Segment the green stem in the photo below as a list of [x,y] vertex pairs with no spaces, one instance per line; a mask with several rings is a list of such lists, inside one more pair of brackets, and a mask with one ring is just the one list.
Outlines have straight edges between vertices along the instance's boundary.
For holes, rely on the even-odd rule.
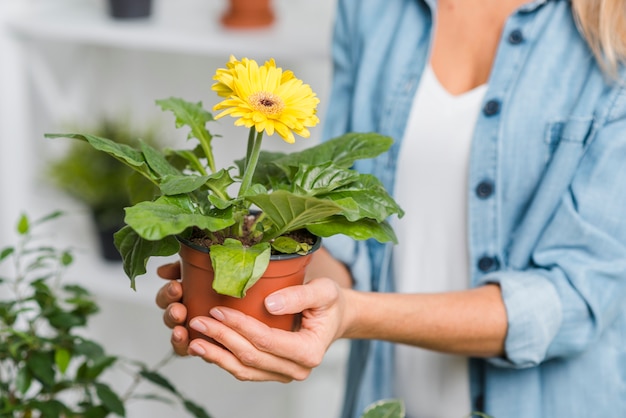
[[247,144],[247,148],[246,157],[244,161],[244,166],[243,168],[244,172],[246,171],[248,162],[250,159],[252,152],[253,152],[254,142],[256,131],[254,127],[254,126],[250,128]]
[[243,196],[252,183],[252,180],[259,158],[262,141],[263,133],[259,132],[256,136],[250,155],[245,164],[245,169],[243,178],[239,192],[238,196],[240,197]]
[[216,169],[213,155],[211,146],[208,140],[206,139],[205,139],[200,141],[201,146],[205,155],[206,156],[209,167],[212,173],[216,173]]

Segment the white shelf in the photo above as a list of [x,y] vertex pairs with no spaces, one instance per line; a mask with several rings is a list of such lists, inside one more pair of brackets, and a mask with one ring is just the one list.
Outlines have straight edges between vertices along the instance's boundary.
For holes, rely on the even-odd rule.
[[101,4],[82,0],[57,0],[17,16],[8,22],[9,27],[20,39],[68,42],[128,49],[209,56],[224,56],[273,57],[277,59],[305,59],[328,60],[330,52],[332,1],[313,2],[301,0],[286,0],[276,2],[276,21],[274,25],[266,29],[243,30],[226,29],[218,22],[226,6],[226,1],[206,0],[155,0],[153,15],[149,19],[127,20],[115,20],[108,17]]

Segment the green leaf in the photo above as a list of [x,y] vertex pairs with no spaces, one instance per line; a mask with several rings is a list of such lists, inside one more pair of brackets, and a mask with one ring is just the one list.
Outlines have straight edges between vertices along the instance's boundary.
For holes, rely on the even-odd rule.
[[[388,193],[380,181],[375,177],[371,175],[359,175],[358,181],[353,183],[348,186],[333,191],[320,197],[331,199],[344,208],[344,214],[349,220],[354,221],[360,218],[370,218],[375,219],[380,222],[395,214],[401,217],[405,214],[401,208]],[[350,202],[348,206],[344,202]]]
[[54,360],[51,352],[35,351],[30,354],[30,356],[26,361],[27,366],[32,375],[46,387],[51,387],[54,383],[54,378],[55,374],[53,366],[54,366]]
[[161,192],[165,195],[175,195],[179,194],[190,193],[205,185],[205,183],[209,180],[210,176],[180,175],[166,175],[162,180],[160,187]]
[[64,416],[64,413],[67,409],[64,404],[57,400],[51,399],[52,400],[38,401],[35,404],[36,409],[41,412],[41,418],[60,418]]
[[303,228],[312,223],[318,222],[338,213],[343,209],[331,200],[324,200],[311,197],[299,196],[283,190],[278,190],[272,193],[246,197],[246,198],[259,207],[262,212],[273,222],[275,226],[274,230],[266,232],[263,239],[267,240],[274,238],[287,232]]
[[194,213],[189,209],[174,205],[160,198],[153,202],[142,202],[132,207],[126,209],[126,213],[125,222],[133,229],[144,239],[156,241],[166,237],[179,234],[188,228],[195,226],[211,231],[216,231],[221,230],[233,224],[234,220],[230,218],[227,219]]
[[167,237],[158,241],[151,241],[141,238],[130,226],[126,226],[114,234],[114,242],[116,247],[122,256],[123,264],[123,269],[131,281],[131,288],[136,290],[135,278],[146,273],[147,262],[151,256],[168,256],[177,253],[180,247],[178,241],[173,237]]
[[83,134],[70,134],[45,134],[45,138],[66,138],[82,140],[87,142],[95,149],[104,152],[109,155],[150,179],[156,180],[149,168],[141,152],[131,146],[113,141],[109,139],[91,135]]
[[85,377],[90,380],[95,380],[99,376],[107,369],[113,365],[117,361],[117,357],[113,356],[101,356],[103,357],[96,358],[91,365],[88,365]]
[[363,219],[353,222],[349,221],[341,216],[335,216],[326,220],[312,224],[307,226],[307,230],[316,236],[327,237],[338,234],[343,234],[357,240],[364,240],[373,238],[382,243],[387,242],[397,243],[397,238],[391,226],[386,222],[379,223],[371,219]]
[[24,235],[28,233],[30,229],[30,224],[27,215],[23,214],[22,214],[19,219],[17,226],[17,230],[20,235]]
[[72,264],[73,260],[73,257],[71,253],[67,251],[64,251],[61,256],[61,258],[60,260],[62,265],[66,267]]
[[15,383],[16,389],[19,393],[24,394],[27,392],[31,385],[32,381],[32,374],[27,367],[21,367],[18,371],[16,377]]
[[403,402],[399,400],[393,399],[385,400],[379,401],[373,404],[366,408],[361,418],[405,418],[405,408]]
[[100,357],[104,356],[104,349],[100,345],[93,341],[89,340],[82,339],[74,348],[76,354],[85,356],[90,359],[94,360]]
[[168,176],[169,175],[174,176],[181,175],[180,171],[170,164],[166,159],[162,153],[150,145],[143,141],[140,141],[140,146],[143,153],[144,158],[150,168],[160,177]]
[[322,143],[299,152],[292,153],[272,162],[281,168],[288,174],[292,171],[291,168],[304,164],[316,166],[322,165],[328,162],[332,162],[339,167],[348,168],[352,166],[356,160],[373,158],[387,151],[393,143],[393,139],[376,133],[349,133]]
[[209,140],[212,136],[206,129],[206,123],[214,120],[213,116],[203,108],[202,102],[192,103],[179,98],[170,97],[172,98],[157,100],[156,103],[164,110],[169,110],[175,115],[176,121],[176,127],[179,128],[186,125],[191,128],[189,138],[194,137],[198,139],[203,138]]
[[15,252],[15,248],[13,247],[6,247],[8,248],[4,248],[0,253],[0,261],[4,260],[6,258]]
[[269,243],[260,243],[250,247],[244,247],[240,241],[233,239],[226,239],[223,245],[214,245],[210,247],[211,260],[215,275],[213,283],[213,289],[218,293],[239,298],[245,296],[247,290],[263,275],[269,264],[271,253],[271,249]]
[[355,181],[359,178],[359,173],[353,170],[342,168],[329,161],[328,163],[317,166],[305,165],[300,166],[294,178],[292,190],[297,193],[312,196],[330,192],[340,187],[345,186]]
[[57,348],[55,351],[55,363],[59,371],[64,375],[66,371],[71,359],[71,355],[70,351],[64,348]]
[[33,225],[36,225],[44,223],[57,218],[63,215],[65,213],[62,211],[54,211],[50,213],[34,221],[33,220]]
[[271,243],[272,248],[277,251],[284,254],[292,254],[297,253],[303,255],[307,254],[311,250],[312,246],[306,243],[301,243],[289,237],[284,236],[280,236],[275,239]]
[[163,388],[176,395],[178,395],[178,392],[175,387],[171,384],[169,380],[159,373],[155,371],[152,371],[145,369],[139,371],[140,375],[147,380],[160,387]]
[[98,398],[100,399],[104,407],[110,411],[120,416],[125,417],[125,410],[124,405],[122,401],[119,396],[106,385],[101,383],[96,383],[95,385]]
[[186,410],[191,413],[194,417],[199,418],[211,418],[211,417],[205,410],[205,409],[193,402],[189,400],[185,399],[183,402],[183,404]]

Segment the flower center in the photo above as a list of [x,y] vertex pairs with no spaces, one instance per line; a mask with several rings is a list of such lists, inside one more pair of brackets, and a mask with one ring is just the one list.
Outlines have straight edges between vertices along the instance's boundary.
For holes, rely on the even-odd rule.
[[256,92],[249,96],[249,101],[252,107],[256,110],[268,115],[279,115],[284,109],[285,105],[282,99],[278,96],[271,93],[260,91],[262,92]]

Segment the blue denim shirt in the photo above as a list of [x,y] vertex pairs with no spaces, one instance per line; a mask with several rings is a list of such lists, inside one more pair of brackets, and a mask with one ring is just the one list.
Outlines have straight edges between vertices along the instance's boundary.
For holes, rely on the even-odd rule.
[[[472,287],[491,282],[500,284],[509,322],[503,358],[471,359],[471,394],[475,408],[499,418],[626,417],[626,95],[623,85],[606,80],[573,21],[569,0],[538,0],[522,7],[506,21],[488,84],[483,110],[477,121],[472,143],[467,198]],[[415,91],[429,54],[435,0],[339,0],[332,53],[335,71],[324,136],[330,138],[348,131],[377,131],[397,140],[389,152],[373,161],[359,161],[356,168],[376,175],[393,191],[397,155]],[[393,346],[387,342],[355,340],[351,346],[344,418],[355,418],[372,401],[393,396]],[[351,267],[357,290],[393,291],[392,246],[335,237],[326,241],[333,254]]]

